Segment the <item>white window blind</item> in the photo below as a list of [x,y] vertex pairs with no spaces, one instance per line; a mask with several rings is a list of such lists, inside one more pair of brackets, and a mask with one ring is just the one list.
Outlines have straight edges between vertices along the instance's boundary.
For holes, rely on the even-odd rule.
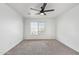
[[45,32],[45,22],[31,22],[31,34],[33,35],[37,35],[41,34]]

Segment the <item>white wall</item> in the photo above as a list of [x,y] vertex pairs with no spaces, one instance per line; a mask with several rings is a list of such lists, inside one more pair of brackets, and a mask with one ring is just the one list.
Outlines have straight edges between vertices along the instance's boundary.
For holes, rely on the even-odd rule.
[[58,40],[70,47],[75,50],[79,52],[79,5],[75,7],[66,13],[57,18],[57,26],[56,29],[57,27],[56,36],[57,40]]
[[[25,19],[24,32],[24,39],[55,39],[55,25],[56,23],[54,19],[46,18],[28,18],[26,19]],[[44,21],[46,24],[46,32],[44,34],[36,36],[31,35],[30,32],[30,22],[32,22],[33,21]]]
[[19,15],[5,4],[0,4],[0,54],[3,54],[16,45],[21,41],[23,40],[23,21],[21,17],[19,16],[21,15]]

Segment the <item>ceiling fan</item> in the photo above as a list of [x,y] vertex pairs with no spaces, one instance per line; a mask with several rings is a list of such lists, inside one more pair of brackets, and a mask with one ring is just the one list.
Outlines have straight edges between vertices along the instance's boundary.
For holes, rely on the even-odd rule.
[[55,10],[54,9],[46,10],[45,9],[45,8],[47,4],[48,3],[43,3],[43,4],[40,8],[42,9],[40,10],[32,8],[29,8],[32,10],[39,11],[39,13],[36,13],[40,15],[41,14],[42,15],[46,15],[45,11],[46,12],[50,12]]

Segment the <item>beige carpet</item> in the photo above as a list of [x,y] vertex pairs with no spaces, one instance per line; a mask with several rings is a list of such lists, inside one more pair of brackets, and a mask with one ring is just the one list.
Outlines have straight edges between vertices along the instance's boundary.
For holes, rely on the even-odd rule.
[[24,40],[19,44],[15,47],[6,53],[5,55],[79,55],[79,53],[68,47],[58,41],[53,39],[52,40],[48,39],[50,40]]

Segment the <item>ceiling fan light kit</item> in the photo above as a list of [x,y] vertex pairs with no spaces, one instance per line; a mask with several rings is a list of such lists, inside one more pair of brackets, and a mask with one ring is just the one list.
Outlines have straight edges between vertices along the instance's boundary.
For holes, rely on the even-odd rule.
[[42,12],[40,15],[44,15]]

